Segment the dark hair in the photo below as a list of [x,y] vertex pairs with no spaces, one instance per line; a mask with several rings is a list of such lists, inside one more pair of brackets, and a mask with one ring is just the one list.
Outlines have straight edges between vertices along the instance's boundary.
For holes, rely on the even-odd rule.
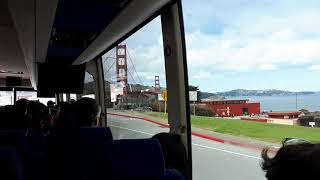
[[28,104],[28,113],[30,114],[31,118],[30,123],[30,127],[35,131],[42,131],[44,127],[42,126],[47,126],[49,118],[49,111],[47,107],[43,104],[39,102],[35,101],[30,101]]
[[97,118],[101,110],[100,106],[98,105],[94,99],[85,97],[80,99],[74,103],[75,113],[75,115],[80,127],[87,126],[92,126],[96,122],[96,118]]
[[55,106],[54,105],[55,103],[51,100],[49,100],[47,103],[47,107],[51,108]]
[[17,106],[24,107],[26,108],[29,102],[29,100],[23,98],[18,100],[17,99],[16,104]]
[[320,144],[304,143],[299,144],[282,146],[273,158],[268,155],[269,149],[267,148],[262,151],[262,158],[263,160],[262,165],[262,169],[266,172],[266,176],[268,180],[284,180],[282,179],[299,180],[305,179],[307,180],[313,178],[318,177],[318,172],[320,172]]

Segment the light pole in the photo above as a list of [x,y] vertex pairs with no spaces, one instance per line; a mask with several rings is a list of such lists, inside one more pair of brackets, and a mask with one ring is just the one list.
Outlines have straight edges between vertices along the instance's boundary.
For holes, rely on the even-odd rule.
[[298,104],[297,99],[298,93],[296,91],[296,111],[298,108]]

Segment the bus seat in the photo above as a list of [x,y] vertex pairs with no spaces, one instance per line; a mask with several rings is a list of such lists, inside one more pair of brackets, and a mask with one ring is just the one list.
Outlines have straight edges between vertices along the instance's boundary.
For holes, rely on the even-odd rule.
[[112,140],[112,136],[110,128],[90,127],[83,127],[85,128],[71,129],[63,129],[58,131],[50,137],[49,148],[49,156],[50,166],[55,166],[51,169],[55,168],[54,172],[58,179],[64,178],[65,179],[99,179],[103,170],[101,157],[104,152],[104,144]]
[[19,155],[24,155],[26,146],[26,140],[25,131],[23,130],[0,130],[0,147],[1,147],[11,146],[17,148],[17,151],[21,154]]
[[165,161],[165,167],[169,169],[175,169],[177,170],[186,176],[187,171],[186,169],[187,159],[187,155],[186,150],[179,135],[167,133],[159,133],[155,135],[154,134],[153,138],[157,139],[161,145]]
[[105,148],[107,148],[108,153],[106,153],[106,170],[108,174],[106,179],[141,179],[160,179],[164,172],[164,160],[163,156],[159,142],[155,139],[131,139],[129,140],[116,140],[106,144]]
[[111,131],[109,127],[105,128],[95,127],[82,127],[84,128],[80,128],[79,136],[79,153],[80,161],[79,166],[81,174],[81,176],[85,178],[86,179],[92,179],[96,180],[103,179],[104,170],[103,167],[103,161],[101,157],[102,157],[104,153],[106,153],[103,148],[105,143],[112,141],[113,139]]
[[166,169],[164,172],[164,173],[161,178],[161,180],[185,180],[184,175],[177,170],[173,169]]
[[48,151],[47,136],[44,136],[42,133],[29,131],[27,135],[27,141],[26,150],[27,156],[26,161],[27,175],[28,179],[38,180],[42,179],[46,179],[46,175],[48,174],[48,167],[49,169],[48,162]]
[[104,128],[102,127],[84,127],[80,128],[80,139],[82,142],[89,143],[99,143],[103,142],[105,143],[111,141],[109,140],[113,140],[113,137],[111,131],[109,127]]
[[0,179],[11,180],[22,180],[23,174],[22,165],[21,160],[18,153],[14,147],[0,147]]
[[25,113],[26,110],[20,107],[15,106],[11,105],[7,105],[7,106],[0,107],[0,115],[1,119],[0,124],[0,129],[3,130],[19,129],[24,130],[27,128],[27,122],[26,118]]

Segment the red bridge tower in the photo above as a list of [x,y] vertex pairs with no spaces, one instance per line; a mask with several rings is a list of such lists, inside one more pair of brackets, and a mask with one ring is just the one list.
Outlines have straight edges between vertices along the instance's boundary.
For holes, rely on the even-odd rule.
[[116,46],[116,67],[117,79],[117,83],[122,83],[124,86],[124,92],[126,92],[128,87],[128,71],[127,60],[127,56],[126,45],[124,44],[125,45],[120,45]]

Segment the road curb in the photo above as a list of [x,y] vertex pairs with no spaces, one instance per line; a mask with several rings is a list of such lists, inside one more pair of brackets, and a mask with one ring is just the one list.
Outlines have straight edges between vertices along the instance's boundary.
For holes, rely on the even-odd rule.
[[[239,142],[227,140],[220,138],[203,134],[195,132],[192,132],[192,135],[198,137],[209,140],[221,143],[228,144],[236,146],[244,147],[245,148],[257,150],[261,151],[263,149],[267,147],[266,145],[265,147],[250,145],[252,144],[247,144]],[[169,128],[170,127],[169,124],[167,124],[152,120],[147,118],[135,116],[121,114],[113,113],[107,113],[107,114],[115,116],[131,118],[142,120],[159,125],[163,127]],[[270,152],[275,152],[277,151],[273,149],[269,149]]]
[[169,128],[170,127],[169,124],[167,124],[159,122],[145,118],[136,116],[133,116],[121,114],[111,113],[107,113],[107,114],[116,116],[123,117],[138,119],[150,122],[161,126]]

